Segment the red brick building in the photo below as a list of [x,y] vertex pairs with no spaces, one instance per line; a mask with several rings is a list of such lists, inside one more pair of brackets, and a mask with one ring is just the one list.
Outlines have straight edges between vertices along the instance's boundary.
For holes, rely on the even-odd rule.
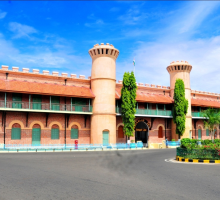
[[[92,73],[91,77],[86,78],[80,74],[79,78],[74,74],[69,75],[62,73],[60,77],[58,72],[54,72],[44,71],[41,73],[35,69],[31,72],[25,67],[21,71],[16,67],[12,67],[12,71],[4,64],[0,70],[0,144],[31,144],[35,145],[44,144],[74,144],[75,140],[78,140],[79,144],[102,143],[126,143],[126,138],[123,132],[123,125],[120,113],[120,93],[122,85],[122,81],[116,83],[114,72],[112,77],[108,77],[108,73],[110,74],[115,67],[114,63],[119,53],[111,44],[95,45],[89,52],[93,60]],[[173,138],[177,139],[175,132],[175,126],[172,121],[173,91],[173,79],[177,78],[176,75],[180,76],[185,73],[190,73],[192,66],[185,62],[178,62],[172,63],[167,69],[171,76],[171,84],[169,87],[157,85],[153,85],[138,83],[137,97],[136,122],[134,137],[130,138],[135,140],[150,144],[162,143],[166,136],[170,140]],[[204,127],[200,114],[201,110],[210,107],[220,108],[219,94],[191,90],[189,86],[189,90],[190,106],[188,113],[189,123],[187,127],[186,137],[191,137],[204,139],[209,138],[209,132]],[[184,81],[186,85],[190,81],[188,76]],[[216,133],[220,133],[219,132],[219,127],[216,127]],[[100,131],[94,126],[101,126]],[[101,66],[105,70],[101,70],[97,66]],[[171,75],[175,70],[175,76]],[[108,93],[111,89],[114,93]],[[114,99],[110,101],[106,100],[111,98]],[[106,98],[105,95],[111,95]],[[215,135],[219,138],[219,134]]]

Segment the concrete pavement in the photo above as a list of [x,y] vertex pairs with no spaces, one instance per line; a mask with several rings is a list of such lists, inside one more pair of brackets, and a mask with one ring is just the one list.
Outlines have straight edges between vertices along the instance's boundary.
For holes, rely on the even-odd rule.
[[175,158],[175,149],[160,149],[156,150],[150,149],[151,150],[92,152],[78,152],[56,153],[28,153],[0,154],[0,200],[8,199],[26,200],[38,199],[42,200],[67,199],[72,199],[76,200],[80,199],[101,200],[147,199],[219,199],[220,191],[220,165],[202,165],[182,164],[165,162],[165,159]]

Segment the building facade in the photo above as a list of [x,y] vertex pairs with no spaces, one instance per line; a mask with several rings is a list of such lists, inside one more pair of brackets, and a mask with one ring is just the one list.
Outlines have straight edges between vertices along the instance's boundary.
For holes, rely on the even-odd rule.
[[[120,98],[122,85],[122,81],[116,82],[116,60],[120,52],[112,45],[102,43],[101,45],[96,45],[88,51],[92,59],[92,64],[91,77],[86,78],[82,75],[78,77],[74,74],[69,75],[63,72],[60,77],[58,72],[51,72],[44,70],[41,75],[35,68],[31,73],[26,67],[19,71],[18,67],[13,67],[10,71],[8,66],[2,65],[2,69],[0,69],[0,118],[1,122],[0,133],[0,144],[31,144],[35,145],[44,144],[74,144],[76,139],[81,144],[89,144],[126,143],[126,137],[123,131],[123,124],[120,112],[121,101]],[[204,139],[210,138],[209,133],[204,127],[200,111],[209,107],[220,108],[219,94],[192,90],[190,86],[190,74],[192,67],[188,62],[184,61],[171,62],[167,69],[170,76],[170,86],[164,86],[149,84],[138,83],[137,95],[136,122],[134,136],[129,139],[146,143],[151,147],[162,143],[166,136],[170,140],[179,138],[175,133],[175,125],[172,119],[173,97],[175,81],[178,77],[184,80],[186,97],[189,102],[189,106],[186,118],[186,129],[183,137]],[[220,139],[219,127],[216,127],[215,137]]]

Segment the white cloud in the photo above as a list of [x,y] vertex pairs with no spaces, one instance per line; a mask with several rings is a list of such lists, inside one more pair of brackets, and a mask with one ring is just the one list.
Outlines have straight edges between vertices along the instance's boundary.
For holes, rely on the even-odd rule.
[[7,12],[2,12],[0,9],[0,19],[6,18],[5,17],[7,14]]
[[9,24],[9,30],[13,32],[14,32],[15,36],[14,34],[14,38],[18,38],[25,37],[30,38],[30,35],[34,33],[37,33],[37,30],[34,28],[30,26],[21,24],[16,22],[12,22],[10,23]]
[[[5,50],[0,52],[0,58],[1,62],[0,65],[16,66],[20,67],[20,71],[23,67],[30,68],[30,72],[34,67],[35,69],[46,70],[44,69],[51,70],[55,70],[60,72],[75,73],[83,74],[87,76],[91,75],[90,71],[91,65],[91,59],[89,55],[85,56],[78,56],[74,54],[72,49],[68,46],[64,47],[64,46],[60,47],[58,44],[58,47],[55,51],[53,50],[54,46],[47,43],[43,45],[37,46],[26,46],[26,52],[29,48],[30,51],[25,53],[21,52],[19,49],[15,48],[11,41],[6,40],[0,32],[0,47]],[[50,42],[52,43],[60,44],[61,40],[64,44],[66,42],[60,38],[54,38],[54,40]]]
[[[211,36],[208,38],[199,38],[195,39],[194,34],[196,31],[200,31],[201,27],[204,26],[204,22],[210,15],[214,13],[215,9],[219,8],[220,2],[189,2],[187,5],[170,15],[164,20],[169,22],[168,26],[161,28],[160,33],[155,32],[157,40],[153,42],[146,42],[140,41],[135,43],[137,44],[130,57],[126,59],[126,62],[120,62],[116,65],[120,68],[117,69],[117,78],[121,79],[123,75],[122,71],[129,71],[133,70],[132,61],[135,56],[136,63],[136,73],[137,81],[139,82],[170,86],[169,74],[166,69],[170,62],[180,60],[178,61],[184,60],[188,61],[193,67],[191,74],[191,88],[197,90],[215,92],[220,93],[220,84],[219,80],[220,74],[220,35],[215,36]],[[138,36],[150,33],[143,29],[135,35]],[[126,35],[130,37],[136,33],[129,31]]]
[[[205,91],[216,92],[220,93],[220,84],[219,80],[220,74],[220,36],[209,39],[200,39],[191,41],[187,41],[180,43],[172,43],[168,42],[162,43],[146,43],[142,44],[133,52],[133,56],[128,60],[131,62],[122,63],[118,63],[120,70],[129,71],[133,70],[132,61],[134,56],[136,61],[136,76],[138,82],[149,83],[161,85],[169,86],[169,75],[166,68],[172,61],[180,61],[182,60],[187,61],[193,66],[191,74],[191,88],[197,90]],[[122,77],[122,74],[119,75]]]
[[98,19],[94,22],[90,23],[85,23],[85,26],[88,27],[92,27],[96,28],[98,26],[104,25],[105,24],[103,20],[102,19]]
[[220,4],[220,2],[208,2],[204,1],[202,2],[190,2],[187,7],[184,8],[185,11],[187,11],[183,18],[182,22],[179,25],[179,29],[180,33],[184,33],[189,31],[195,28],[195,27],[199,27],[205,18],[217,8]]

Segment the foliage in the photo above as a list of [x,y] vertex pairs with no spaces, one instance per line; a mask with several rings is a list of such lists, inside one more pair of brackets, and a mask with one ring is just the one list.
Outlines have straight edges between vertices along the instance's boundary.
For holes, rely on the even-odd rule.
[[173,141],[175,141],[175,139],[170,140]]
[[176,134],[179,134],[177,135],[182,136],[185,130],[185,125],[186,115],[188,107],[188,101],[185,97],[185,88],[184,83],[182,79],[177,79],[175,83],[174,94],[174,103],[173,118],[174,122],[176,125]]
[[121,101],[122,99],[121,110],[122,118],[124,126],[123,130],[124,130],[125,135],[129,136],[127,137],[133,136],[134,129],[135,123],[135,118],[136,108],[135,110],[136,104],[136,88],[137,90],[136,80],[133,72],[129,73],[130,72],[125,72],[123,78],[123,86],[121,90]]
[[220,151],[220,139],[215,139],[214,142],[212,140],[206,139],[207,140],[202,140],[201,141],[201,145],[197,144],[199,143],[197,142],[201,140],[185,138],[181,140],[181,148],[184,148],[189,150],[189,149],[193,150],[194,149],[210,149],[214,150],[215,149],[219,149]]
[[211,160],[220,160],[220,149],[216,148],[215,149],[213,144],[213,148],[203,148],[205,147],[194,149],[178,148],[177,149],[177,156],[184,157],[182,158],[194,159]]
[[203,120],[205,128],[209,129],[209,130],[211,134],[211,138],[213,141],[214,131],[215,126],[219,125],[220,121],[220,114],[219,110],[211,108],[206,109],[208,110],[203,110],[202,113],[202,117],[206,118]]

